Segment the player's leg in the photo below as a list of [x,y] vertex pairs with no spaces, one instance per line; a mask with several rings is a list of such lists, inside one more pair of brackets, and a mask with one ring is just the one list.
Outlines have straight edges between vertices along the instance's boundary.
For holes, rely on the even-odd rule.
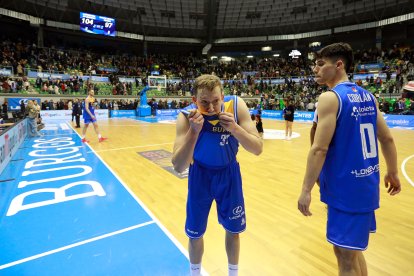
[[360,275],[365,276],[369,275],[368,274],[366,262],[364,257],[363,252],[359,251],[358,253],[359,253],[357,257],[357,264],[359,268],[360,274]]
[[186,220],[185,229],[186,233],[189,238],[189,244],[190,272],[192,276],[200,275],[202,258],[204,251],[204,243],[203,236],[207,227],[208,216],[213,199],[210,194],[210,177],[207,169],[201,167],[195,162],[189,167],[188,187],[188,191],[186,211]]
[[288,120],[285,120],[285,138],[287,141],[288,137],[288,132],[289,124],[288,126],[289,122]]
[[342,248],[334,245],[334,251],[337,258],[339,273],[340,276],[357,276],[367,275],[366,263],[362,252],[357,250],[353,250]]
[[82,127],[82,134],[81,139],[82,137],[82,142],[88,142],[90,141],[86,140],[86,132],[89,125],[89,120],[88,122],[85,118],[83,129]]
[[339,275],[367,275],[367,266],[362,251],[366,249],[368,245],[370,231],[375,233],[376,229],[375,215],[374,211],[365,213],[350,213],[339,210],[329,206],[328,207],[327,240],[334,245],[334,251],[338,261]]
[[244,201],[242,187],[242,182],[239,164],[235,162],[231,164],[219,174],[218,173],[213,177],[212,182],[214,186],[214,195],[217,205],[218,218],[220,223],[222,224],[226,231],[225,243],[228,260],[228,273],[232,276],[238,275],[238,268],[240,248],[240,240],[239,233],[245,231],[246,227],[246,221]]
[[100,142],[102,142],[108,139],[109,138],[104,137],[100,134],[99,127],[96,120],[94,120],[93,123],[94,129],[96,134],[97,134],[99,141]]
[[201,264],[202,258],[204,251],[204,242],[203,237],[199,237],[201,238],[189,238],[189,251],[190,263],[193,264]]
[[292,131],[293,121],[288,121],[288,127],[289,131],[288,135],[290,139],[292,136]]
[[226,231],[225,241],[226,251],[228,259],[228,263],[232,265],[238,265],[239,260],[240,246],[240,238],[238,233],[236,234]]

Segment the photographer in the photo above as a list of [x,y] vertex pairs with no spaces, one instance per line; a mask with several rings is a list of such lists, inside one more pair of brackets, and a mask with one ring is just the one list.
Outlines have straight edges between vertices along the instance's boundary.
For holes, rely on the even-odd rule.
[[43,135],[38,131],[37,126],[37,121],[39,113],[38,108],[35,106],[33,101],[31,100],[29,100],[27,106],[28,117],[29,123],[29,136],[32,137],[38,137]]

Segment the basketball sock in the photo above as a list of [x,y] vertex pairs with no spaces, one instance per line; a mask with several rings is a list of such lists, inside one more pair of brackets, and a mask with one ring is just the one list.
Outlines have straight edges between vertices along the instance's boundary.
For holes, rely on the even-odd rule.
[[99,139],[102,138],[101,134],[98,134],[98,137]]
[[238,276],[238,265],[236,265],[228,264],[228,276]]
[[193,276],[200,276],[201,274],[201,263],[199,264],[191,264],[190,262],[190,275]]

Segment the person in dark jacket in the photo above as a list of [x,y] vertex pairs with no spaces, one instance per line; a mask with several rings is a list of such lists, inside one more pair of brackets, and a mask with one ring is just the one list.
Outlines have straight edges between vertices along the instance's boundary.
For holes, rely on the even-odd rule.
[[82,114],[82,108],[78,98],[76,98],[73,105],[72,109],[72,113],[74,117],[75,115],[76,127],[76,128],[80,128],[80,117]]

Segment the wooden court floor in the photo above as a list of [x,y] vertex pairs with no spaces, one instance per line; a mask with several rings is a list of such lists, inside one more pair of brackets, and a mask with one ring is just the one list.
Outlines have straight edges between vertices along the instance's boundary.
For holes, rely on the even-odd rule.
[[[297,209],[297,200],[303,179],[309,145],[309,136],[310,124],[294,123],[293,131],[301,135],[291,141],[279,140],[264,140],[264,150],[261,156],[254,156],[241,148],[238,156],[242,171],[247,219],[247,230],[241,236],[240,275],[337,275],[337,266],[332,247],[325,239],[326,208],[319,200],[319,190],[314,188],[311,207],[313,217],[303,217]],[[158,150],[172,151],[175,134],[175,123],[148,123],[131,119],[110,119],[98,121],[101,131],[110,140],[99,144],[92,129],[88,130],[87,136],[91,141],[90,145],[143,202],[170,232],[187,248],[187,237],[184,232],[187,179],[180,179],[160,166],[171,165],[165,159],[161,165],[142,157],[138,152]],[[365,254],[369,275],[414,275],[414,185],[414,131],[395,129],[391,129],[397,145],[402,192],[394,197],[388,196],[382,182],[381,187],[381,207],[377,212],[377,233],[371,235],[369,246]],[[224,229],[218,224],[215,208],[213,204],[205,237],[205,250],[203,260],[203,266],[210,275],[227,275],[227,262],[224,243]],[[282,121],[264,120],[264,129],[282,130],[284,126]],[[381,170],[385,172],[385,162],[381,155]],[[402,175],[404,170],[407,176]]]

